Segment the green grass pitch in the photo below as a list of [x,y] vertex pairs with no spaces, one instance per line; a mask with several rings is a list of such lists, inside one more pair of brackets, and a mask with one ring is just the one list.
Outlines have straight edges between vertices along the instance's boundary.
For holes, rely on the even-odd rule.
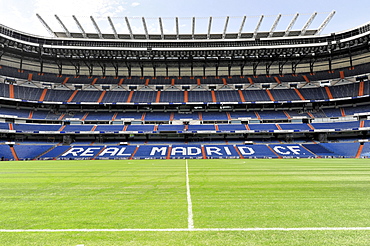
[[[188,160],[188,172],[192,218],[195,230],[189,230],[189,218],[186,179],[186,160],[134,160],[106,161],[50,161],[0,162],[0,245],[189,245],[368,245],[370,240],[370,230],[310,230],[284,231],[278,230],[238,231],[225,229],[260,228],[327,228],[370,227],[370,161],[365,159],[294,159],[256,160]],[[90,229],[89,231],[3,231],[14,229]],[[132,231],[91,231],[91,229],[133,229]],[[159,231],[142,231],[138,229],[162,229]],[[179,232],[166,229],[181,229]],[[223,231],[215,231],[220,227]]]

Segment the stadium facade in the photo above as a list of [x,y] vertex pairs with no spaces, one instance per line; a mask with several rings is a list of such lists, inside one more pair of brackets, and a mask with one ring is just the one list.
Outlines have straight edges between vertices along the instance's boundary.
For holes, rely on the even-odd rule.
[[370,126],[370,88],[368,77],[370,70],[370,23],[346,31],[320,35],[320,29],[310,29],[261,32],[242,33],[196,34],[149,34],[145,28],[145,34],[117,34],[87,33],[53,32],[54,37],[43,37],[25,33],[0,25],[0,132],[1,136],[0,153],[3,160],[36,159],[205,158],[293,158],[344,157],[368,158],[370,154],[369,134]]

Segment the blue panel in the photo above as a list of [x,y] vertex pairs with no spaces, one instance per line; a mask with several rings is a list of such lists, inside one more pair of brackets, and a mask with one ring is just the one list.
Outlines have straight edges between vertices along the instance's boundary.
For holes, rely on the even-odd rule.
[[242,130],[240,131],[246,130],[246,128],[244,124],[218,124],[218,127],[220,131],[238,131]]
[[278,129],[275,124],[250,124],[248,125],[251,131],[252,130],[265,131],[274,130],[278,130]]
[[314,155],[301,146],[297,144],[293,145],[294,144],[272,144],[274,145],[269,145],[276,153],[282,157],[295,157],[304,158],[315,157],[315,155]]
[[189,125],[188,128],[189,131],[215,131],[216,129],[215,130],[215,125],[211,124],[213,125]]
[[183,131],[184,129],[184,125],[158,125],[158,131]]
[[362,157],[370,158],[370,143],[368,142],[363,144],[365,145],[364,146],[362,151],[361,156]]
[[245,158],[277,158],[277,156],[265,145],[237,145],[237,148],[242,156]]
[[142,132],[149,131],[154,131],[154,125],[128,125],[127,130],[128,131],[144,131]]
[[4,159],[3,158],[6,160],[13,160],[13,156],[10,149],[9,145],[0,145],[0,159]]
[[207,157],[208,158],[239,158],[239,155],[235,149],[232,145],[206,145],[205,147],[204,145],[204,150]]
[[51,148],[54,145],[14,145],[14,148],[17,154],[17,155],[20,160],[25,159],[33,159],[37,157]]
[[321,143],[322,146],[335,153],[339,155],[340,156],[351,158],[355,157],[358,150],[360,144],[358,143]]
[[61,159],[91,159],[101,151],[104,147],[102,146],[73,146],[67,151],[61,155],[60,156]]
[[167,145],[162,145],[158,146],[154,145],[141,145],[135,155],[134,158],[142,158],[161,159],[165,159],[167,155],[167,150],[168,152],[169,146]]
[[134,153],[136,146],[107,146],[107,147],[103,149],[100,154],[96,156],[96,159],[126,159],[131,157],[132,153]]

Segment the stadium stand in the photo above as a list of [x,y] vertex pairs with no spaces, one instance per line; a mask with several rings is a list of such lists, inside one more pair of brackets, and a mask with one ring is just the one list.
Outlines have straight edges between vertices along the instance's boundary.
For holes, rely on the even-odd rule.
[[[78,43],[72,38],[57,37],[52,40],[18,32],[1,25],[2,36],[0,50],[0,157],[5,160],[56,159],[122,159],[231,158],[368,158],[370,150],[370,87],[368,77],[370,73],[368,61],[370,46],[366,32],[370,25],[366,25],[333,35],[317,35],[313,33],[297,42],[296,36],[264,39],[232,39],[216,40],[196,36],[201,42],[192,39],[166,40],[135,40],[134,47],[131,40],[83,40]],[[70,58],[63,46],[87,57],[89,52],[109,51],[103,60],[99,57],[89,65],[81,58]],[[42,57],[36,58],[31,51],[32,47],[41,50]],[[20,58],[18,49],[26,44],[30,47],[24,50]],[[126,44],[126,49],[117,54],[116,48]],[[125,66],[119,63],[120,58],[125,59]],[[254,49],[258,45],[263,45],[264,49]],[[151,44],[157,45],[153,53]],[[325,65],[320,61],[332,61]],[[311,61],[319,59],[318,65]],[[276,54],[287,54],[277,58]]]

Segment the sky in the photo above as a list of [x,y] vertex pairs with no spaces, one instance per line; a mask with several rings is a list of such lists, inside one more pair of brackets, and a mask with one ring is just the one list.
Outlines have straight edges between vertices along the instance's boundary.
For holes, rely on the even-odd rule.
[[158,17],[162,17],[162,21],[165,34],[172,34],[176,32],[174,17],[179,17],[179,23],[180,33],[186,34],[191,33],[192,17],[196,17],[195,33],[207,33],[208,29],[209,17],[213,16],[211,33],[222,33],[225,25],[226,16],[230,16],[227,32],[238,32],[244,15],[248,17],[242,32],[253,32],[261,15],[265,16],[259,31],[269,31],[278,15],[283,14],[275,31],[282,31],[286,29],[295,13],[301,14],[292,29],[300,31],[313,12],[319,13],[311,25],[313,29],[318,28],[332,10],[337,12],[322,33],[325,34],[343,31],[370,22],[370,0],[354,0],[350,1],[332,0],[256,0],[252,1],[248,0],[61,0],[0,0],[0,24],[25,32],[45,36],[51,36],[36,16],[36,12],[43,18],[54,31],[64,31],[54,16],[58,15],[70,32],[80,32],[72,17],[74,14],[78,19],[86,32],[97,33],[90,19],[92,15],[103,33],[113,33],[106,16],[111,17],[118,33],[129,33],[124,17],[128,17],[132,29],[135,34],[143,34],[144,30],[141,17],[145,17],[148,30],[151,35],[160,33]]

